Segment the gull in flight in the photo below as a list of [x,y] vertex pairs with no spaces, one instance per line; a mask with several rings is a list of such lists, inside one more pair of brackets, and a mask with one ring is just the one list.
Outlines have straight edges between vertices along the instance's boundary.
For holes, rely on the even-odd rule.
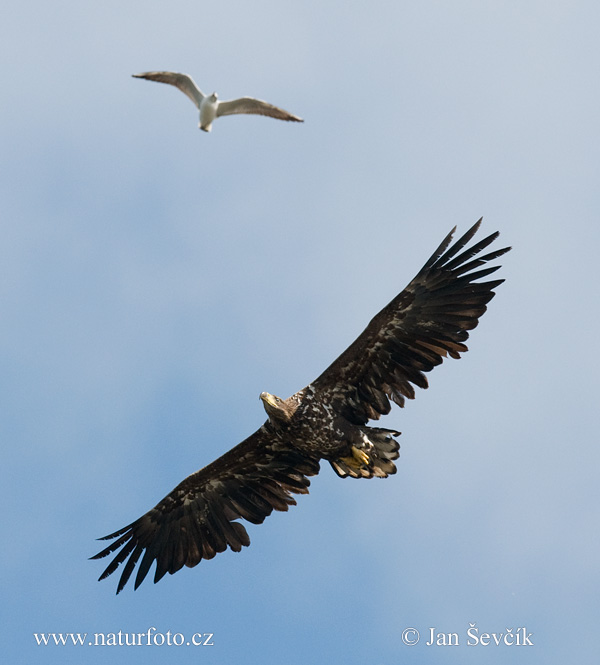
[[255,114],[268,116],[282,120],[298,122],[304,122],[302,119],[282,109],[261,100],[249,97],[244,97],[227,101],[219,101],[216,93],[206,96],[198,87],[190,76],[186,74],[166,71],[155,71],[131,75],[135,77],[168,84],[175,86],[191,99],[199,110],[199,128],[207,132],[211,131],[213,121],[218,117],[235,114]]

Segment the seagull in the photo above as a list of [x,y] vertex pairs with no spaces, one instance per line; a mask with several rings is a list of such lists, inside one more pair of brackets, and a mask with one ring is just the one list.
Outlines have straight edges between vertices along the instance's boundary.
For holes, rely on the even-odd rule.
[[301,118],[262,100],[249,97],[244,97],[227,101],[219,101],[216,91],[207,97],[199,88],[190,76],[186,74],[166,71],[154,71],[131,75],[135,78],[140,78],[172,85],[176,87],[191,99],[199,110],[199,128],[206,132],[211,132],[213,120],[221,116],[236,114],[254,114],[263,115],[286,121],[303,122]]

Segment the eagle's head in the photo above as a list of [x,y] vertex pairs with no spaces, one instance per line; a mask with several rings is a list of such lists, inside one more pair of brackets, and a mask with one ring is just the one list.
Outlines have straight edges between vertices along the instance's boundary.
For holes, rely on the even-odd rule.
[[260,395],[264,408],[273,424],[278,424],[289,423],[295,410],[287,401],[263,391]]

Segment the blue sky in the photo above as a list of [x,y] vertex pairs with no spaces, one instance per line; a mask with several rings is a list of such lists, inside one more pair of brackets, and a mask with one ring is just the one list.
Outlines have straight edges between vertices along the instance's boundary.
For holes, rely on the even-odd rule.
[[[599,190],[598,5],[591,2],[219,2],[32,2],[15,4],[0,22],[0,51],[4,65],[0,161],[1,439],[4,452],[1,649],[11,663],[324,663],[592,663],[597,654],[598,584],[598,316],[597,265]],[[430,375],[430,389],[381,424],[403,431],[398,475],[385,481],[340,480],[326,465],[298,506],[249,529],[252,546],[115,596],[116,578],[97,583],[103,564],[86,560],[100,548],[94,539],[137,519],[181,480],[252,433],[266,418],[257,396],[263,389],[286,397],[311,381],[358,335],[373,315],[406,285],[451,227],[464,230],[483,214],[485,232],[501,230],[501,242],[515,247],[502,261],[503,284],[460,361],[447,362]],[[195,108],[176,90],[129,77],[152,68],[189,72],[206,93],[263,98],[305,118],[303,126],[248,116],[220,119],[209,136],[198,130]],[[161,633],[214,633],[213,647],[38,647],[33,633],[145,633],[151,626]],[[490,634],[526,626],[534,646],[467,646],[469,623]],[[459,647],[426,646],[429,628],[459,635]],[[418,628],[423,638],[413,647],[401,642],[406,628]]]

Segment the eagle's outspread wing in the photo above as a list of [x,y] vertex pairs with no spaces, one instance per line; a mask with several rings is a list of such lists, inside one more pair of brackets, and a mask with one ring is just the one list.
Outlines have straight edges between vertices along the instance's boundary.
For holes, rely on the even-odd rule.
[[310,483],[307,477],[319,473],[319,461],[283,444],[271,431],[266,423],[255,433],[214,462],[189,476],[151,510],[130,525],[101,539],[117,539],[91,559],[99,559],[118,552],[99,579],[104,579],[125,563],[118,585],[117,594],[123,589],[141,558],[135,581],[135,589],[142,583],[154,561],[156,561],[155,584],[167,573],[173,574],[184,566],[193,567],[203,559],[210,559],[229,547],[236,552],[249,545],[250,540],[244,526],[236,520],[241,518],[258,525],[274,510],[285,511],[296,502],[291,493],[307,494]]
[[390,411],[390,400],[403,407],[406,398],[415,398],[414,385],[427,389],[428,383],[425,374],[443,361],[446,356],[457,358],[467,350],[468,331],[475,328],[488,303],[495,295],[493,290],[505,280],[476,281],[496,271],[500,266],[481,267],[507,252],[509,247],[480,255],[500,234],[493,233],[469,248],[464,249],[480,227],[481,219],[452,245],[453,229],[407,287],[373,318],[365,330],[311,385],[316,399],[330,404],[349,421],[357,425],[365,425],[369,419],[376,419]]

